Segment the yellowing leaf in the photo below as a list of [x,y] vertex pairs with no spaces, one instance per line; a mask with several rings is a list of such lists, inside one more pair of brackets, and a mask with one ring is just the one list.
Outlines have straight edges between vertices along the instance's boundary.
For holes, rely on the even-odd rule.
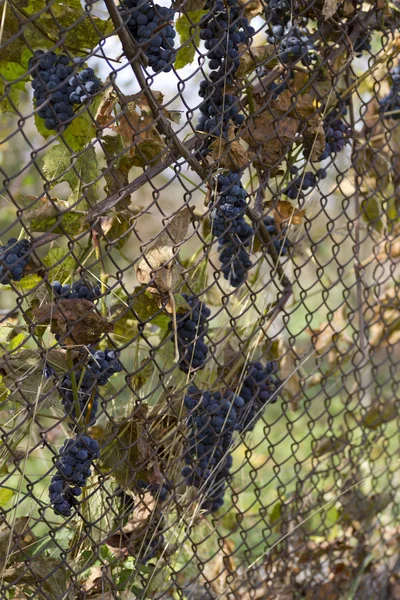
[[0,506],[3,506],[7,504],[15,494],[15,491],[12,490],[7,488],[0,488]]

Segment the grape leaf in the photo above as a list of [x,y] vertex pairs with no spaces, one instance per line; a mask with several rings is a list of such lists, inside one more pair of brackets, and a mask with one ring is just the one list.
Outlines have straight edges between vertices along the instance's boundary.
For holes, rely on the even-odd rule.
[[179,69],[193,62],[195,55],[196,49],[199,45],[200,41],[199,29],[198,24],[201,19],[209,11],[203,10],[195,10],[182,15],[176,22],[176,30],[180,37],[180,47],[177,53],[174,68]]
[[72,158],[67,147],[60,143],[59,145],[53,146],[44,158],[43,171],[52,186],[64,181],[68,183],[72,192],[67,200],[75,209],[84,210],[89,206],[95,204],[98,199],[97,184],[93,183],[98,176],[99,168],[98,170],[97,160],[94,148],[91,146],[76,158]]
[[87,345],[92,344],[99,340],[103,333],[109,333],[113,331],[113,325],[95,311],[93,303],[88,300],[80,298],[72,299],[59,299],[54,303],[49,303],[34,309],[31,313],[36,320],[36,326],[50,323],[52,332],[61,336],[63,344],[75,346],[78,344]]
[[157,294],[168,292],[174,289],[181,279],[181,267],[175,260],[178,253],[177,246],[184,241],[192,217],[192,213],[186,205],[182,210],[177,213],[171,220],[166,227],[158,236],[155,243],[145,252],[144,257],[136,264],[136,274],[138,282],[144,285],[151,284],[148,290]]
[[0,79],[0,113],[7,112],[12,112],[17,113],[17,109],[19,105],[19,101],[21,92],[25,92],[25,81],[18,81],[18,79],[25,76],[27,70],[17,63],[9,62],[4,65],[2,63],[0,70],[2,76]]
[[24,196],[19,200],[27,206],[24,210],[24,217],[28,220],[30,232],[49,232],[75,235],[81,230],[85,223],[85,213],[77,211],[70,210],[67,204],[55,198],[50,201],[48,198],[38,198],[30,196]]
[[63,281],[65,277],[69,276],[76,266],[76,263],[74,258],[69,251],[58,247],[49,250],[48,254],[41,260],[48,268],[51,271],[50,280],[54,281],[55,280]]

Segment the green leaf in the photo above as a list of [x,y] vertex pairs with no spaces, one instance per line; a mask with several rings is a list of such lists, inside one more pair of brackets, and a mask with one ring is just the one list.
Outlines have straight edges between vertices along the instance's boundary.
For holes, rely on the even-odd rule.
[[72,158],[67,147],[61,144],[52,147],[45,157],[43,167],[43,171],[52,186],[64,181],[69,184],[71,191],[68,201],[76,209],[83,210],[96,203],[98,199],[97,184],[93,183],[98,176],[99,171],[94,147],[90,147],[76,158]]
[[37,198],[29,196],[21,197],[21,201],[26,207],[24,210],[24,215],[29,224],[30,231],[35,232],[46,232],[50,230],[54,233],[70,234],[73,236],[80,232],[85,226],[85,219],[86,213],[70,210],[67,204],[55,198],[51,201],[47,198]]
[[48,267],[51,272],[51,280],[57,280],[62,281],[71,274],[71,272],[75,270],[76,264],[75,260],[69,251],[62,248],[53,248],[48,253],[41,261]]
[[27,336],[25,333],[19,333],[19,334],[12,338],[8,345],[8,351],[11,352],[23,344]]
[[175,68],[180,69],[193,62],[195,56],[196,48],[199,44],[200,40],[199,29],[197,25],[203,16],[209,12],[205,10],[196,10],[182,15],[176,22],[176,30],[180,36],[180,44],[182,47],[178,50],[175,62]]
[[1,488],[0,491],[0,506],[3,506],[9,502],[16,492],[12,490],[7,488]]
[[14,0],[12,11],[9,7],[5,14],[4,30],[10,43],[4,44],[0,52],[0,60],[6,59],[20,62],[21,56],[28,47],[35,49],[39,48],[44,49],[53,47],[60,40],[60,31],[63,30],[63,45],[73,54],[83,54],[87,50],[91,50],[97,46],[102,38],[113,31],[113,26],[110,19],[104,20],[93,15],[84,9],[80,0],[70,0],[53,3],[46,8],[46,4],[41,0]]
[[21,290],[29,290],[35,288],[42,283],[43,279],[39,276],[35,274],[31,274],[22,278],[19,282],[15,282],[14,286]]
[[373,228],[380,232],[382,231],[383,225],[381,217],[383,213],[382,207],[376,196],[370,196],[362,202],[362,208],[363,212],[362,215],[364,220],[372,225]]
[[25,92],[25,87],[26,83],[23,81],[16,81],[21,77],[26,77],[26,69],[17,63],[9,62],[1,65],[0,70],[2,76],[0,80],[0,94],[2,97],[0,100],[0,113],[7,112],[17,113],[21,92]]

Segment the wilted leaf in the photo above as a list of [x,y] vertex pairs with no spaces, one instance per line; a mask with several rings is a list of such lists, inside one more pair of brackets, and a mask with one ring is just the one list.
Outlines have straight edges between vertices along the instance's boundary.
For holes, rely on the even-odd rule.
[[130,238],[132,231],[132,223],[134,219],[131,211],[121,211],[119,212],[114,212],[100,219],[100,226],[108,242],[113,244],[114,248],[121,249]]
[[285,155],[288,148],[292,145],[295,140],[300,127],[300,121],[290,116],[283,116],[275,117],[268,108],[254,116],[249,118],[245,126],[240,131],[241,137],[248,143],[249,147],[248,155],[251,155],[254,148],[254,159],[265,167],[270,167],[279,163]]
[[75,346],[76,345],[89,345],[94,343],[105,333],[109,333],[113,331],[113,325],[100,315],[94,311],[94,304],[88,300],[75,298],[77,299],[59,299],[54,303],[49,303],[37,308],[32,311],[36,326],[46,324],[50,324],[52,333],[60,335],[64,344]]
[[283,389],[288,395],[290,400],[292,409],[297,410],[299,401],[301,396],[301,387],[300,383],[301,379],[298,366],[296,363],[296,356],[297,352],[295,347],[290,347],[286,340],[282,336],[279,340],[278,352],[281,358],[279,370],[279,378],[284,382]]
[[[7,389],[8,398],[12,401],[16,401],[23,404],[39,402],[43,408],[43,401],[46,407],[59,403],[59,395],[58,391],[54,386],[53,378],[47,379],[44,376],[44,371],[45,363],[41,352],[37,350],[22,349],[11,354],[0,357],[0,369],[3,374],[3,382]],[[46,362],[55,370],[56,374],[60,375],[65,372],[67,360],[66,351],[62,350],[49,350],[46,354]]]
[[338,0],[325,0],[324,5],[321,12],[325,19],[326,20],[330,18],[336,13],[338,6]]
[[215,138],[209,147],[211,151],[211,155],[207,155],[207,158],[210,163],[217,163],[220,168],[224,168],[236,172],[242,171],[249,165],[250,161],[245,148],[235,137],[233,127],[230,127],[228,133],[228,140],[222,138]]
[[24,217],[28,220],[30,231],[35,232],[45,232],[50,231],[54,233],[70,234],[74,236],[81,231],[85,223],[85,213],[71,210],[67,204],[55,198],[51,201],[47,198],[36,198],[32,196],[26,196],[21,199],[24,204],[29,206],[24,211]]
[[267,44],[259,47],[248,47],[244,45],[239,45],[240,57],[240,63],[236,74],[240,77],[244,77],[249,74],[253,73],[257,66],[264,65],[269,69],[271,69],[279,63],[275,48],[272,44]]
[[368,410],[362,421],[362,425],[367,428],[373,430],[377,429],[381,426],[397,418],[398,416],[398,407],[395,400],[383,399],[376,399],[373,404]]
[[[174,63],[175,69],[180,69],[193,62],[200,40],[199,29],[197,25],[200,21],[203,15],[207,14],[208,10],[194,10],[181,15],[177,20],[175,24],[176,30],[180,37],[179,49],[176,56],[175,65]],[[187,12],[189,10],[187,6],[185,6]]]
[[376,196],[370,192],[367,197],[362,202],[362,216],[365,221],[371,224],[371,226],[379,232],[381,232],[383,227],[382,218],[381,219],[383,212],[382,207]]
[[155,243],[146,251],[144,256],[136,266],[136,275],[139,283],[145,285],[152,284],[148,289],[154,293],[158,294],[168,292],[174,289],[181,279],[181,267],[177,264],[175,259],[179,250],[179,246],[185,239],[192,216],[191,212],[186,205],[181,211],[174,216],[165,229],[157,238]]
[[315,445],[313,450],[313,454],[318,457],[322,456],[327,453],[332,454],[337,454],[343,451],[347,444],[347,439],[339,438],[332,436],[318,439]]
[[[13,527],[3,527],[0,531],[0,573],[1,573],[6,563],[11,564],[20,558],[21,552],[23,553],[23,548],[34,540],[34,537],[29,527],[29,517],[21,517],[15,519],[13,522]],[[29,542],[25,539],[29,537]],[[12,539],[10,540],[11,535]]]
[[302,224],[304,217],[306,212],[305,209],[299,209],[294,206],[288,201],[280,200],[276,202],[266,202],[265,206],[273,210],[273,216],[278,226],[278,231],[285,225],[298,225]]
[[244,7],[244,17],[250,20],[256,16],[264,14],[264,6],[260,0],[238,0],[239,5]]

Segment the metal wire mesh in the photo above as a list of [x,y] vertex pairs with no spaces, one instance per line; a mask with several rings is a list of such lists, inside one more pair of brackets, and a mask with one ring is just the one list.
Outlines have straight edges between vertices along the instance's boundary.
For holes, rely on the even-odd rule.
[[1,305],[0,408],[1,412],[0,563],[2,598],[177,599],[396,599],[400,595],[398,549],[399,311],[399,151],[400,71],[398,67],[400,7],[396,1],[208,0],[153,4],[150,0],[45,2],[6,0],[2,3],[0,32],[1,198],[0,301]]

